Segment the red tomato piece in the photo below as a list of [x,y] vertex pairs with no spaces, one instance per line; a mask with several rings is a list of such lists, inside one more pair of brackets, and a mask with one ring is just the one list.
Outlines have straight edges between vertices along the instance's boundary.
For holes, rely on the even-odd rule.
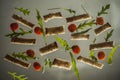
[[27,55],[31,57],[34,57],[35,56],[35,52],[31,49],[28,49],[26,52]]
[[104,24],[104,20],[103,17],[97,17],[96,22],[97,25],[103,25]]
[[42,34],[42,29],[39,27],[35,27],[34,30],[35,34],[40,35]]
[[104,60],[105,58],[105,53],[102,51],[98,52],[98,56],[97,54],[99,60]]
[[33,66],[36,71],[40,71],[42,69],[41,65],[37,62],[34,62]]
[[13,32],[14,31],[18,30],[19,26],[18,27],[18,23],[12,23],[10,24],[10,28]]
[[79,54],[80,52],[80,47],[78,45],[74,45],[72,46],[72,50],[75,54]]
[[77,28],[75,24],[71,24],[68,26],[68,30],[71,32],[74,32]]

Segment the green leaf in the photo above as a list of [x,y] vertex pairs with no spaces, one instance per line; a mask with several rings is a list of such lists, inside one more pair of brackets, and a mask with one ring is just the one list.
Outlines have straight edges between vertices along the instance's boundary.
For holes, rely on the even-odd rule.
[[76,62],[71,52],[68,54],[70,54],[72,65],[72,67],[76,76],[77,76],[78,80],[80,80],[80,74],[77,67]]
[[12,76],[14,80],[28,80],[27,76],[26,78],[25,75],[21,74],[23,75],[16,75],[16,72],[8,72],[8,74]]
[[65,47],[65,51],[70,50],[72,48],[68,45],[67,41],[58,36],[54,36],[55,40],[59,42],[64,49]]
[[80,23],[77,29],[83,29],[87,27],[88,26],[92,27],[95,23],[95,20],[92,20],[88,22],[86,20],[84,23]]
[[91,50],[89,54],[89,57],[93,60],[97,62],[97,57],[96,59],[95,54],[93,50]]
[[114,55],[118,47],[119,49],[120,45],[120,44],[118,45],[114,47],[113,47],[108,56],[108,61],[107,59],[108,64],[112,64],[113,58]]
[[81,31],[80,34],[84,34],[91,30],[93,28],[90,28],[84,31]]
[[28,60],[35,59],[33,60],[39,59],[39,58],[27,56],[25,53],[26,52],[21,52],[17,53],[13,52],[12,56],[16,58],[17,58],[28,61]]
[[41,15],[40,17],[40,13],[36,8],[37,17],[36,15],[38,22],[38,23],[42,29],[43,33],[44,40],[45,44],[47,44],[46,39],[46,32],[45,34],[43,23]]
[[97,42],[96,41],[96,38],[94,38],[93,43]]
[[110,8],[110,4],[105,5],[107,6],[102,6],[102,8],[100,12],[98,12],[98,16],[101,16],[103,14],[107,14],[109,13],[105,11],[108,10]]
[[27,9],[21,8],[14,8],[17,10],[21,12],[25,15],[29,15],[30,13],[31,12]]
[[13,32],[6,35],[4,36],[12,38],[15,37],[22,36],[27,34],[31,34],[32,32],[32,30],[26,31],[24,31],[21,27],[19,32],[17,32],[13,31]]
[[42,69],[42,73],[45,73],[46,69],[46,68],[48,65],[50,69],[52,65],[52,64],[51,60],[47,58],[47,59],[44,60],[44,65]]
[[112,35],[114,30],[112,30],[108,33],[107,34],[105,38],[106,43],[108,40],[109,42],[109,40]]

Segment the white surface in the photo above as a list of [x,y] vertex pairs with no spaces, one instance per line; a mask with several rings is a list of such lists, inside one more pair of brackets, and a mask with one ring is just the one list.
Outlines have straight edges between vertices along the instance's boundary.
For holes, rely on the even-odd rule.
[[[13,80],[11,76],[7,74],[8,71],[15,72],[19,75],[20,74],[25,74],[28,78],[28,80],[77,80],[77,79],[73,71],[74,70],[67,71],[63,69],[54,68],[46,70],[45,74],[42,74],[42,72],[36,72],[33,68],[32,66],[27,70],[18,66],[12,64],[3,60],[3,59],[6,54],[12,54],[13,51],[17,52],[24,51],[28,49],[32,49],[36,52],[36,56],[37,56],[41,59],[37,61],[43,65],[44,58],[49,58],[52,60],[57,57],[63,58],[69,60],[70,62],[70,58],[69,54],[64,51],[64,49],[59,49],[58,51],[46,56],[40,56],[39,48],[43,46],[44,46],[43,39],[42,37],[39,37],[34,34],[23,36],[26,37],[37,38],[37,45],[30,46],[26,45],[16,45],[10,44],[10,39],[4,36],[5,35],[11,32],[9,28],[10,23],[15,22],[12,18],[11,19],[12,14],[16,14],[20,15],[38,26],[36,16],[36,9],[40,10],[41,15],[47,14],[55,11],[49,11],[46,9],[51,8],[61,7],[66,8],[70,8],[78,12],[76,13],[79,14],[85,13],[83,9],[81,8],[81,4],[85,7],[90,14],[94,17],[98,14],[97,13],[101,8],[101,6],[106,5],[104,4],[110,3],[109,0],[0,0],[0,28],[1,26],[0,33],[0,80]],[[120,76],[120,62],[119,64],[120,58],[120,49],[118,49],[114,56],[113,63],[113,64],[108,66],[107,61],[108,56],[104,61],[99,61],[104,64],[103,70],[99,70],[95,68],[79,62],[77,65],[79,69],[81,80],[118,80],[120,79],[119,74]],[[70,41],[70,34],[67,29],[68,24],[66,24],[66,22],[65,18],[71,16],[69,13],[62,10],[57,11],[61,11],[64,18],[51,20],[46,23],[44,21],[44,26],[50,27],[52,26],[56,26],[65,25],[65,35],[60,35],[60,37],[61,37],[68,41],[68,42],[71,46],[78,43],[81,48],[81,55],[88,57],[89,49],[88,45],[92,43],[92,42],[95,37],[93,30],[89,32],[91,36],[90,35],[90,40],[86,41]],[[120,18],[120,14],[119,16],[120,10],[120,0],[111,0],[111,5],[111,9],[109,10],[110,14],[104,16],[106,21],[110,22],[115,31],[111,39],[115,41],[116,43],[114,44],[120,44]],[[18,10],[17,12],[14,8],[17,7],[21,7],[29,9],[31,12],[29,16],[25,16],[21,13]],[[97,42],[101,42],[104,41],[104,37],[107,33],[105,32],[98,37],[97,38]],[[54,40],[53,36],[48,36],[47,38],[47,42],[48,44],[54,41]],[[25,30],[29,30],[28,28],[23,26],[20,24],[19,26],[25,29]],[[104,50],[107,56],[110,50]],[[80,23],[76,22],[77,26]],[[28,61],[32,63],[35,61]],[[80,55],[74,55],[76,57]],[[99,51],[95,51],[96,53]]]

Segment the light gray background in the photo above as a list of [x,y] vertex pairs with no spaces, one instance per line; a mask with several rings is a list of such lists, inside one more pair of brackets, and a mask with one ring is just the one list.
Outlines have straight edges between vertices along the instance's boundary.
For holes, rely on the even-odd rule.
[[[44,46],[42,37],[36,36],[34,33],[29,35],[24,36],[24,37],[37,38],[37,44],[32,46],[20,45],[16,45],[10,44],[10,39],[4,36],[6,34],[11,32],[9,28],[10,23],[15,22],[11,17],[14,13],[19,15],[23,17],[37,25],[38,25],[37,22],[35,9],[39,9],[42,16],[51,12],[55,12],[53,11],[49,11],[46,9],[57,7],[70,8],[77,11],[77,14],[81,14],[85,12],[83,10],[81,7],[81,3],[93,17],[95,17],[97,13],[101,8],[101,6],[107,4],[107,3],[111,3],[111,9],[109,10],[109,14],[104,16],[106,21],[110,22],[113,27],[114,31],[115,30],[111,40],[113,40],[116,42],[115,45],[120,44],[120,18],[120,0],[110,0],[112,1],[106,0],[0,0],[0,80],[13,80],[12,77],[7,74],[8,71],[15,72],[17,72],[18,76],[20,74],[25,74],[28,78],[28,80],[77,80],[76,76],[74,74],[73,70],[68,71],[56,68],[48,69],[45,74],[43,74],[40,72],[36,72],[33,68],[32,66],[27,70],[23,68],[17,66],[8,62],[3,60],[4,56],[7,54],[12,54],[13,51],[17,52],[24,51],[28,49],[32,49],[36,52],[36,56],[37,56],[41,59],[37,61],[40,62],[42,66],[45,58],[49,58],[52,60],[57,57],[63,58],[69,60],[70,60],[69,54],[64,52],[64,50],[63,49],[59,49],[59,50],[49,55],[43,56],[43,57],[39,55],[39,48],[43,46]],[[107,57],[106,58],[104,61],[99,61],[104,64],[104,66],[102,70],[99,70],[88,65],[78,62],[77,65],[79,69],[81,80],[119,80],[120,78],[120,49],[118,49],[114,56],[113,63],[112,65],[108,65],[107,62]],[[68,23],[67,25],[64,18],[67,17],[71,16],[70,14],[64,11],[60,10],[57,11],[61,11],[64,17],[63,19],[58,19],[52,20],[47,23],[44,23],[45,26],[48,27],[63,25],[65,25],[65,28],[64,28],[66,32],[65,35],[59,35],[63,38],[67,40],[70,45],[77,44],[81,47],[81,55],[88,57],[89,49],[88,45],[92,42],[95,37],[94,32],[92,31],[89,32],[91,36],[89,41],[70,41],[70,34],[67,29]],[[31,12],[29,16],[25,16],[21,13],[17,11],[14,8],[17,7],[21,7],[29,9]],[[101,42],[105,40],[103,39],[106,33],[106,32],[97,37],[97,42]],[[47,43],[50,43],[54,41],[54,39],[51,35],[51,37],[47,37]],[[24,28],[25,30],[29,30],[29,29],[25,27],[20,24],[20,27]],[[108,54],[110,50],[102,50],[105,51],[106,55],[109,55]],[[28,62],[32,63],[35,61],[30,61]],[[73,55],[76,57],[79,55]],[[77,25],[80,23],[76,23]],[[95,28],[97,27],[95,26],[94,26]],[[96,53],[98,52],[97,50]]]

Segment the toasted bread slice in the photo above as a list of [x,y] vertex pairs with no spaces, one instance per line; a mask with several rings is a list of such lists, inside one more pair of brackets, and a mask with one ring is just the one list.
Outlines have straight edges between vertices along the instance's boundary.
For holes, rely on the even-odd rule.
[[55,58],[52,64],[53,67],[56,67],[69,70],[71,69],[71,65],[70,62],[67,61],[62,59],[56,58]]
[[102,69],[104,65],[100,63],[97,62],[85,57],[81,56],[80,55],[77,59],[77,60],[87,64],[91,66],[95,67],[99,69]]
[[56,42],[54,42],[50,44],[43,47],[39,49],[40,53],[41,56],[45,55],[49,53],[51,53],[57,50],[58,50],[58,46]]
[[33,28],[34,26],[34,24],[26,20],[21,17],[17,16],[19,15],[13,14],[12,18],[14,19],[20,23],[28,27],[29,28]]
[[5,60],[19,66],[27,69],[29,68],[31,64],[17,59],[9,55],[7,55],[4,57],[4,61]]
[[52,19],[57,18],[62,18],[62,14],[59,12],[55,12],[57,13],[50,13],[46,15],[43,16],[45,21],[46,22]]

